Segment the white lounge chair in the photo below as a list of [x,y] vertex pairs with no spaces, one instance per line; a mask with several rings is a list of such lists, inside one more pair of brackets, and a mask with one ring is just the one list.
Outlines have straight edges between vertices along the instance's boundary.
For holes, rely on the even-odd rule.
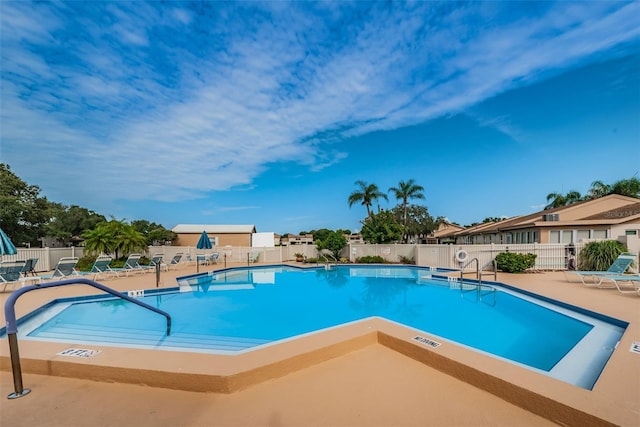
[[80,272],[80,274],[85,275],[93,275],[92,279],[95,280],[102,275],[109,275],[119,277],[118,272],[110,268],[110,264],[112,260],[111,256],[105,255],[99,255],[96,259],[90,271],[86,272]]
[[4,284],[3,292],[6,291],[7,285],[13,285],[15,290],[15,284],[20,283],[20,279],[25,267],[25,263],[24,259],[19,261],[4,261],[0,262],[0,284]]
[[[614,287],[621,293],[635,293],[640,295],[640,275],[636,274],[627,274],[625,275],[600,275],[595,277],[596,281],[596,286],[603,288],[608,287]],[[621,283],[627,283],[627,285],[621,285]],[[607,286],[608,283],[612,285]]]
[[177,267],[181,262],[183,256],[183,252],[177,252],[173,257],[169,263],[164,265],[167,271],[173,268],[177,269]]
[[[588,286],[597,286],[597,277],[605,275],[615,276],[624,274],[636,259],[636,254],[628,253],[621,253],[611,265],[607,271],[570,271],[572,270],[564,271],[566,279],[569,281],[570,276],[575,276],[579,278],[583,285]],[[590,282],[584,280],[589,278]]]
[[52,274],[48,275],[40,276],[39,277],[44,280],[49,279],[62,279],[74,276],[78,276],[80,275],[75,268],[78,262],[78,257],[64,257],[60,258]]

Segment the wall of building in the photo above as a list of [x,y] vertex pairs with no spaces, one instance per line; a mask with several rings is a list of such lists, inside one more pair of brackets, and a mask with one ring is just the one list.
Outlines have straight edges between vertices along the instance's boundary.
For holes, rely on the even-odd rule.
[[[239,234],[230,233],[226,234],[220,233],[214,234],[212,233],[208,235],[210,239],[217,239],[217,246],[221,247],[228,246],[251,246],[251,233],[237,233]],[[202,233],[184,233],[185,234],[180,233],[174,244],[177,246],[196,246],[201,234]]]

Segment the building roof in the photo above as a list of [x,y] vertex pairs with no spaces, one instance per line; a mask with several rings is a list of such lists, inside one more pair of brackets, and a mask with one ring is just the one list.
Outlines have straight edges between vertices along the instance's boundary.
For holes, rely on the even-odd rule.
[[[556,208],[540,211],[527,215],[510,218],[499,222],[493,223],[479,229],[468,229],[460,231],[456,235],[497,233],[505,231],[544,226],[548,227],[602,224],[618,224],[640,219],[640,201],[636,198],[629,197],[616,194],[612,194],[600,198],[587,200]],[[545,215],[556,215],[553,220],[545,219]]]
[[256,229],[254,225],[230,225],[208,224],[177,224],[172,230],[173,232],[181,234],[199,234],[203,231],[214,234],[242,234],[255,233]]
[[455,233],[465,229],[464,227],[446,222],[439,223],[439,225],[437,230],[432,233],[432,237],[439,238],[443,238],[455,234]]

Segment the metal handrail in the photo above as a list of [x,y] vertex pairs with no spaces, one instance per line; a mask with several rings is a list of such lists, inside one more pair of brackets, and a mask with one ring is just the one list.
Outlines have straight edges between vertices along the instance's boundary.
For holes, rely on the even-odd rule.
[[464,281],[463,280],[464,269],[468,266],[473,262],[475,261],[476,265],[476,276],[479,281],[479,283],[481,283],[479,265],[479,260],[476,256],[475,258],[473,258],[463,265],[461,265],[460,270],[460,282]]
[[333,254],[320,251],[319,254],[325,257],[325,269],[327,269],[330,267],[329,258],[333,260],[336,265],[338,262],[338,261],[333,255]]
[[[464,269],[468,266],[475,261],[476,265],[476,277],[478,281],[478,285],[482,283],[482,278],[484,270],[480,270],[479,259],[476,257],[470,260],[466,263],[460,267],[460,280],[463,280]],[[492,263],[494,269],[493,273],[494,281],[497,281],[497,262],[493,258]]]
[[17,336],[17,321],[15,311],[15,304],[19,297],[26,293],[34,290],[48,288],[77,284],[83,284],[88,285],[162,315],[166,317],[167,321],[167,336],[170,335],[171,325],[171,318],[169,314],[164,311],[128,296],[92,280],[84,278],[74,278],[70,279],[53,282],[32,285],[21,288],[10,294],[5,303],[4,309],[6,322],[6,332],[8,337],[14,383],[14,392],[8,395],[9,399],[21,397],[29,393],[31,389],[24,389],[23,387]]

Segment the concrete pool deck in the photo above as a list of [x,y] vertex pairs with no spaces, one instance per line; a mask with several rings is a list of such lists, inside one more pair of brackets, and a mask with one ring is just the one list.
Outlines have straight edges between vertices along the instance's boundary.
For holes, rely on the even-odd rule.
[[[155,351],[89,346],[102,351],[97,356],[83,360],[55,355],[73,344],[20,341],[24,386],[33,390],[29,395],[12,401],[5,398],[13,389],[6,339],[0,343],[1,383],[0,426],[75,425],[267,426],[484,425],[640,425],[640,355],[628,351],[634,341],[640,341],[640,298],[634,294],[624,295],[614,290],[589,288],[565,280],[562,271],[516,275],[499,274],[498,281],[628,322],[627,330],[593,390],[585,390],[447,342],[433,350],[411,340],[416,331],[375,318],[235,356]],[[29,292],[19,300],[16,309],[19,317],[55,298],[96,293],[84,285]],[[103,281],[108,286],[121,290],[156,288],[154,274]],[[175,287],[175,277],[195,273],[195,266],[183,266],[178,271],[162,272],[163,287]],[[2,306],[9,293],[0,294]]]

